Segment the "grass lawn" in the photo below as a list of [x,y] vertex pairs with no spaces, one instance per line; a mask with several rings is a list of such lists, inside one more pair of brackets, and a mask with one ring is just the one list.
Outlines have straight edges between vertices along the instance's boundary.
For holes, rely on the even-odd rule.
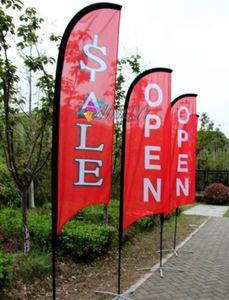
[[224,217],[229,217],[229,208],[224,215]]
[[[92,261],[84,262],[74,262],[71,258],[61,257],[57,257],[57,299],[66,299],[70,300],[81,299],[85,300],[92,299],[106,299],[94,293],[95,290],[105,290],[113,292],[117,292],[117,276],[118,256],[117,245],[114,245],[108,253]],[[134,230],[126,233],[126,240],[122,252],[122,259],[121,286],[122,292],[128,288],[144,275],[144,272],[139,270],[140,268],[151,267],[160,260],[157,251],[159,248],[160,226],[134,234]],[[34,279],[33,274],[37,275],[38,269],[31,270],[31,273],[25,272],[20,272],[20,266],[16,266],[14,279],[11,283],[7,290],[5,290],[4,299],[24,300],[25,299],[52,299],[52,280],[50,272],[47,274],[42,274]],[[195,229],[190,224],[200,225],[205,219],[204,217],[196,216],[180,215],[178,219],[177,245],[182,241]],[[174,216],[170,220],[166,221],[164,227],[164,248],[171,248],[173,244],[174,222]],[[47,263],[44,252],[40,257],[45,265]],[[49,260],[51,264],[51,258],[49,255]],[[39,256],[38,253],[33,255]]]

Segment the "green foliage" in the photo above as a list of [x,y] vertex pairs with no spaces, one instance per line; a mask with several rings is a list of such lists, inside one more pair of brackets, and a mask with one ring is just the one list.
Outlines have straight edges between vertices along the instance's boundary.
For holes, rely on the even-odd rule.
[[43,204],[42,207],[42,211],[47,214],[50,214],[52,207],[52,206],[51,202],[47,202]]
[[[102,224],[104,219],[104,210],[103,205],[94,205],[84,209],[77,214],[75,218],[78,219],[82,219],[86,222],[89,223],[93,223]],[[108,206],[108,224],[115,226],[117,226],[119,218],[119,201],[117,200],[111,200]]]
[[[107,250],[111,244],[113,237],[114,239],[115,228],[110,226],[105,226],[86,223],[73,220],[66,224],[58,240],[60,241],[60,248],[64,253],[69,254],[76,258],[94,258]],[[39,210],[34,210],[29,212],[28,219],[30,227],[30,235],[33,245],[37,248],[47,251],[51,251],[51,219],[50,212],[47,214],[41,214]],[[0,210],[0,233],[5,240],[20,240],[21,237],[22,225],[20,210],[16,209],[5,208]],[[95,219],[98,214],[93,215],[89,213],[88,218],[89,220],[89,215],[93,217],[96,222],[100,221]]]
[[5,254],[4,253],[0,251],[0,293],[2,290],[11,279],[12,279],[13,275],[13,260],[12,256]]
[[213,183],[206,187],[203,193],[203,201],[208,204],[227,205],[229,204],[229,187],[222,185],[224,184],[218,183]]
[[145,230],[152,229],[154,227],[159,225],[160,220],[158,215],[154,215],[156,216],[150,216],[142,218],[138,220],[137,221],[135,226],[141,227],[139,228]]
[[51,175],[50,177],[51,163],[49,159],[44,167],[36,176],[34,179],[34,190],[35,194],[36,206],[43,206],[44,203],[50,203],[51,199],[51,188],[50,190],[51,182]]
[[[48,215],[40,215],[33,211],[29,213],[28,219],[30,227],[30,231],[31,239],[32,243],[40,247],[50,249],[51,247],[51,217]],[[21,213],[19,209],[4,208],[0,210],[0,233],[5,239],[12,240],[16,240],[21,241],[22,224],[22,220]]]
[[16,266],[17,268],[17,275],[21,278],[22,278],[24,282],[29,283],[33,282],[37,279],[43,280],[45,276],[46,276],[50,275],[51,271],[52,264],[51,263],[51,257],[50,253],[43,251],[43,252],[34,250],[36,251],[31,251],[29,255],[28,256],[20,255],[15,258],[17,258],[17,262]]
[[[7,166],[13,179],[21,192],[28,188],[31,182],[39,171],[43,168],[50,156],[51,141],[49,127],[51,123],[51,111],[54,94],[54,77],[46,71],[55,63],[55,59],[47,55],[44,51],[40,50],[41,37],[43,34],[41,30],[41,26],[44,20],[38,16],[35,8],[24,7],[22,2],[15,0],[9,0],[5,1],[1,0],[2,7],[0,9],[0,74],[0,110],[1,114],[0,127],[0,134],[2,145],[4,146]],[[16,60],[9,48],[13,47],[17,50],[18,56]],[[59,39],[53,35],[51,40],[56,41]],[[15,9],[18,12],[12,14],[11,8]],[[20,68],[23,64],[24,69]]]
[[112,239],[115,232],[115,228],[108,226],[104,226],[92,224],[86,224],[81,222],[73,221],[69,221],[65,226],[59,238],[59,242],[60,246],[64,253],[69,254],[76,259],[80,258],[83,259],[91,259],[103,253],[108,249],[111,244]]
[[224,217],[228,217],[229,219],[229,208],[224,215]]
[[19,209],[5,208],[0,210],[0,221],[1,219],[0,226],[0,234],[6,239],[20,239],[22,230],[22,225],[21,214]]
[[18,189],[14,182],[10,176],[9,172],[6,165],[5,164],[0,162],[0,206],[14,207],[17,206],[18,208],[20,201],[20,194]]
[[[10,174],[15,183],[20,191],[23,222],[24,250],[26,254],[30,250],[29,239],[29,230],[27,218],[27,197],[31,182],[35,179],[36,175],[42,170],[50,158],[51,152],[51,146],[50,129],[52,118],[52,107],[54,95],[54,79],[50,67],[55,63],[55,59],[41,49],[41,44],[43,39],[42,24],[44,20],[38,16],[35,8],[25,7],[21,1],[17,0],[1,0],[0,15],[0,126],[0,135],[1,145],[4,149],[5,160]],[[53,35],[49,40],[57,42],[58,37]],[[12,14],[12,9],[17,10]],[[17,53],[17,57],[15,60],[15,53]],[[10,50],[14,47],[15,51]]]
[[51,216],[49,215],[40,215],[35,212],[31,211],[33,212],[30,212],[28,218],[30,229],[30,236],[32,243],[41,248],[44,249],[50,250],[51,248]]
[[216,170],[222,170],[229,169],[229,141],[225,135],[220,129],[220,128],[215,126],[214,122],[208,117],[206,113],[202,113],[200,120],[200,130],[198,131],[197,154],[197,168],[207,170],[207,169]]

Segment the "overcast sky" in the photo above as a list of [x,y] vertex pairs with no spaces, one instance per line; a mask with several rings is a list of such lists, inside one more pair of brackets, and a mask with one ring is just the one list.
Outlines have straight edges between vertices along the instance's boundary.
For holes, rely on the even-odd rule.
[[[216,125],[220,125],[221,130],[229,137],[229,21],[229,0],[120,0],[118,1],[106,1],[122,5],[119,45],[119,58],[135,54],[140,54],[142,63],[145,69],[157,67],[172,68],[172,99],[184,93],[198,93],[197,104],[198,114],[206,112]],[[23,0],[25,6],[34,6],[45,20],[47,31],[62,35],[71,18],[80,10],[90,4],[103,1],[73,0]]]

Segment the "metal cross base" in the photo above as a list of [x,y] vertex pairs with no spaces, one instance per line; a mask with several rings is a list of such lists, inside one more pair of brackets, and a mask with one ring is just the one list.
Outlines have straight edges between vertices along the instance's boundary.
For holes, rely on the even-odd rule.
[[177,258],[178,254],[178,253],[176,249],[171,249],[173,248],[169,249],[164,249],[160,251],[159,249],[157,252],[158,253],[162,251],[163,252],[172,252]]
[[[178,257],[178,251],[181,252],[186,253],[190,253],[191,254],[195,252],[191,251],[185,250],[174,249],[170,248],[172,249],[163,249],[162,252],[171,252],[175,255],[174,256]],[[161,251],[159,250],[156,252],[158,253]]]
[[[170,267],[165,266],[167,267],[160,266],[162,267],[159,267],[159,269],[160,277],[163,278],[163,269],[166,269],[171,270],[175,272],[185,272],[185,270],[180,268]],[[146,271],[154,272],[155,270],[156,269],[148,268],[142,268],[137,270]]]
[[119,294],[107,291],[95,291],[95,293],[100,294],[108,295],[113,297],[114,295],[115,297],[111,299],[113,300],[123,299],[130,300],[134,300],[122,294]]
[[185,272],[185,270],[180,268],[170,267],[161,267],[159,268],[160,276],[162,279],[164,275],[163,270],[163,269],[167,269],[171,270],[175,272]]

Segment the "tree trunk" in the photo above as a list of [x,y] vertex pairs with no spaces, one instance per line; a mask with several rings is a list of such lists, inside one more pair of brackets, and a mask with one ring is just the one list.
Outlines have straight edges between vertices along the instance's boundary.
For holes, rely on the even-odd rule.
[[28,204],[30,209],[36,208],[35,207],[34,192],[34,181],[31,181],[31,182],[28,192]]
[[106,204],[104,204],[104,212],[103,221],[104,225],[108,225],[108,205]]
[[28,223],[27,206],[27,201],[28,191],[26,190],[25,189],[22,193],[22,228],[23,232],[24,246],[24,254],[27,256],[30,250],[30,237]]

